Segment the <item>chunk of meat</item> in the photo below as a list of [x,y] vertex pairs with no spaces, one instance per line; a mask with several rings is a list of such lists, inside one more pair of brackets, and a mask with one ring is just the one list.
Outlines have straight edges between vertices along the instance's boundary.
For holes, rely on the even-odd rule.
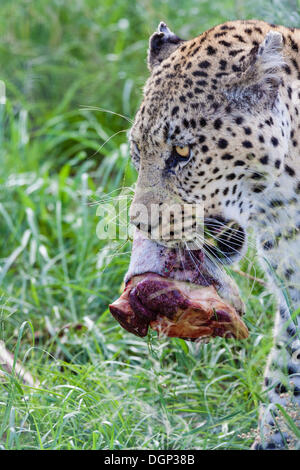
[[154,273],[145,273],[131,278],[119,299],[109,306],[111,313],[125,329],[143,338],[147,333],[149,326],[158,332],[171,337],[176,337],[191,340],[220,336],[228,338],[233,337],[241,340],[248,336],[248,330],[241,318],[234,308],[222,300],[214,286],[202,286],[187,282],[164,277]]

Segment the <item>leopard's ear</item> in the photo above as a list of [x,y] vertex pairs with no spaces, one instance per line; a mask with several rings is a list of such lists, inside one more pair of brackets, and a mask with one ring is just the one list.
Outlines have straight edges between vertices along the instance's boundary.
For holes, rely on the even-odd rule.
[[148,57],[148,67],[151,72],[154,67],[158,65],[165,59],[184,41],[177,36],[169,29],[165,23],[161,22],[158,27],[158,31],[153,34],[150,38],[149,42]]
[[273,31],[269,31],[260,45],[253,48],[246,62],[246,68],[231,75],[226,80],[225,89],[225,93],[228,99],[243,107],[250,106],[261,103],[268,106],[272,106],[277,96],[279,86],[282,79],[282,69],[285,63],[282,51],[283,47],[283,41],[282,36],[279,32]]

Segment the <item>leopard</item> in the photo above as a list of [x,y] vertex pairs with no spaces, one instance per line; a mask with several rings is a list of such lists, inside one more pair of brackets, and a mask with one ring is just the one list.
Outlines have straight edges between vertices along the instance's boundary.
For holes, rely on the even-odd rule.
[[[233,249],[225,250],[225,263],[230,264],[245,256],[249,239],[247,233],[251,231],[259,260],[265,272],[269,291],[275,296],[278,307],[275,319],[273,346],[269,355],[262,383],[264,400],[260,404],[257,433],[251,448],[261,450],[299,448],[300,406],[300,288],[300,76],[300,30],[253,19],[229,21],[216,26],[189,40],[181,39],[162,21],[150,38],[147,61],[150,74],[143,89],[143,97],[130,131],[131,160],[139,173],[130,212],[132,223],[142,231],[150,232],[133,208],[140,204],[150,208],[151,204],[175,203],[186,204],[203,204],[204,223],[229,225],[232,220],[239,235]],[[174,241],[163,238],[162,245],[174,247]],[[292,423],[286,427],[286,415]]]

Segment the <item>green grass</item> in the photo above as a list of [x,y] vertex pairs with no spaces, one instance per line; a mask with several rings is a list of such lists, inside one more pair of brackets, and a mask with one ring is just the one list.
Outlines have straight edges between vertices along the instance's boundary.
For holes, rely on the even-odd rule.
[[[0,8],[0,77],[6,84],[8,101],[1,113],[0,222],[0,339],[40,384],[30,388],[13,372],[0,381],[0,446],[5,449],[242,449],[250,447],[251,439],[240,436],[255,427],[261,392],[261,377],[270,346],[274,301],[262,286],[232,273],[240,287],[247,306],[246,321],[251,332],[249,340],[239,343],[217,339],[210,344],[198,346],[179,340],[158,339],[153,332],[147,339],[139,339],[123,331],[110,315],[106,306],[117,297],[129,260],[130,242],[107,244],[96,237],[97,205],[103,199],[115,200],[120,188],[132,186],[137,176],[130,163],[126,135],[130,123],[118,115],[86,108],[92,105],[134,118],[147,72],[145,59],[148,39],[160,20],[165,20],[176,33],[187,38],[227,19],[257,17],[290,25],[300,25],[297,2],[255,1],[189,0],[183,3],[179,0],[126,2],[120,0],[42,1],[2,1]],[[244,271],[263,277],[256,263],[256,254],[251,250],[241,266]]]

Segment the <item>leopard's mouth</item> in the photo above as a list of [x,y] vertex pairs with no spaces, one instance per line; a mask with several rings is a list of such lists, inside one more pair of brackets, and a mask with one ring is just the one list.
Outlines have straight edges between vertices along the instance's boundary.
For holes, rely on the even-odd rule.
[[246,234],[241,225],[232,220],[226,220],[220,216],[205,219],[205,249],[209,254],[217,259],[222,261],[223,264],[230,264],[241,257],[246,248]]
[[120,298],[110,305],[110,310],[112,314],[125,329],[139,336],[146,336],[149,327],[168,336],[194,340],[218,336],[242,339],[248,337],[248,330],[241,318],[244,308],[236,287],[228,276],[207,260],[201,250],[190,252],[186,250],[182,252],[164,247],[144,237],[141,232],[137,231],[134,241],[130,265],[125,279],[126,287]]

